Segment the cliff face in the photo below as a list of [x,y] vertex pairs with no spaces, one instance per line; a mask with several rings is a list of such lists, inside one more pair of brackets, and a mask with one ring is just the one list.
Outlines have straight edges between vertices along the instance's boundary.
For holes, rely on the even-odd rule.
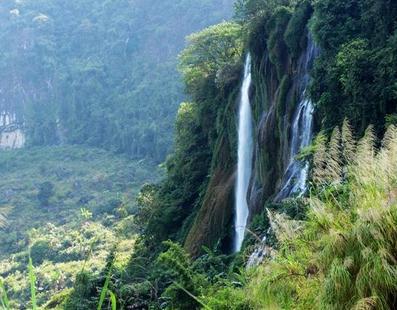
[[211,173],[210,178],[203,202],[198,212],[185,241],[185,247],[192,256],[198,256],[201,252],[203,246],[214,247],[216,243],[222,243],[225,251],[230,251],[233,216],[234,196],[236,161],[236,104],[238,96],[238,85],[237,82],[229,98],[224,101],[224,108],[219,110],[217,117],[218,120],[217,129],[218,136],[215,149],[213,153]]
[[0,150],[11,149],[15,149],[24,147],[26,139],[22,122],[17,118],[16,114],[4,111],[0,113]]
[[[253,60],[252,73],[253,85],[250,93],[252,109],[254,114],[254,158],[249,192],[247,196],[250,210],[249,222],[254,215],[262,212],[266,201],[273,200],[284,186],[287,178],[286,172],[298,150],[294,149],[293,129],[294,119],[298,122],[303,121],[296,118],[300,111],[300,103],[304,98],[309,81],[309,73],[315,53],[315,49],[307,28],[306,23],[312,12],[308,9],[303,18],[303,24],[295,35],[296,49],[292,52],[283,35],[288,25],[288,19],[282,23],[275,24],[272,31],[279,31],[276,42],[270,38],[269,29],[259,24],[258,31],[262,31],[260,40],[255,40],[249,47]],[[217,143],[219,151],[214,153],[211,177],[206,193],[204,201],[185,243],[185,248],[194,256],[198,256],[203,245],[211,248],[220,243],[227,250],[231,250],[230,242],[233,235],[234,198],[236,153],[237,145],[236,136],[237,110],[239,94],[239,85],[235,85],[235,91],[236,95],[229,98],[228,109],[222,110],[222,114],[217,116],[220,121],[218,128],[221,133]],[[297,133],[295,139],[302,139]],[[287,196],[294,193],[290,192],[282,195]],[[230,129],[222,131],[222,127]]]
[[269,58],[266,52],[256,58],[255,72],[257,77],[262,75],[265,79],[256,79],[256,96],[253,104],[257,115],[256,122],[256,139],[254,172],[249,197],[252,216],[261,211],[266,200],[272,199],[277,201],[290,196],[302,194],[305,189],[308,167],[303,163],[298,162],[295,158],[301,148],[309,145],[313,132],[313,106],[308,95],[308,88],[310,81],[310,71],[314,60],[318,52],[307,30],[302,36],[302,49],[298,57],[295,58],[286,53],[282,61],[284,65],[281,79],[277,77],[276,69]]

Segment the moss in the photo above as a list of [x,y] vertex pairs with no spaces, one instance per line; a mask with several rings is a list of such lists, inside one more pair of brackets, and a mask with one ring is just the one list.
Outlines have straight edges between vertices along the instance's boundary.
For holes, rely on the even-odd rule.
[[292,13],[290,8],[284,7],[279,7],[270,19],[267,25],[269,35],[267,41],[269,56],[270,61],[275,65],[277,70],[277,74],[280,80],[286,70],[287,66],[286,61],[288,57],[288,49],[286,44],[284,41],[284,33],[285,31]]
[[299,3],[292,16],[288,23],[287,27],[284,34],[284,40],[289,49],[289,51],[293,58],[298,58],[301,52],[305,46],[306,38],[305,34],[308,21],[312,15],[313,11],[313,7],[309,1],[306,1]]
[[277,119],[278,129],[277,133],[275,137],[277,139],[282,139],[284,136],[285,129],[284,118],[286,115],[287,107],[291,105],[288,99],[288,94],[290,90],[291,84],[291,79],[288,75],[284,75],[282,79],[280,84],[279,91],[277,99]]
[[233,169],[225,171],[221,169],[217,169],[214,173],[209,184],[203,204],[187,237],[184,245],[186,250],[194,257],[199,256],[202,252],[202,247],[214,248],[217,242],[221,240],[226,234],[226,230],[232,217],[233,211],[234,174]]
[[252,69],[253,85],[253,94],[254,92],[253,101],[253,113],[256,123],[259,123],[264,111],[265,111],[269,108],[270,104],[266,98],[268,98],[267,84],[266,82],[269,78],[267,73],[266,68],[268,62],[266,57],[258,58],[261,56],[253,54],[253,65]]
[[[211,163],[212,170],[221,165],[223,168],[228,169],[235,165],[236,161],[237,147],[237,125],[236,104],[238,100],[240,93],[240,88],[236,87],[231,91],[228,97],[227,103],[224,108],[219,110],[216,125],[218,135],[218,139],[215,146],[212,159],[212,165]],[[227,148],[224,147],[227,145]]]
[[267,37],[268,37],[266,28],[266,24],[268,16],[258,15],[260,16],[255,17],[248,26],[249,30],[247,42],[248,50],[250,50],[252,54],[258,57],[259,59],[262,58],[267,48]]

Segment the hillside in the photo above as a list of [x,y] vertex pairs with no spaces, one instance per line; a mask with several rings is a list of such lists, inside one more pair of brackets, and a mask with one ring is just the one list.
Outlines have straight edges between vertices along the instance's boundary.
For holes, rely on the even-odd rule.
[[102,268],[115,245],[121,264],[125,264],[133,247],[135,236],[139,231],[133,221],[133,216],[137,211],[136,201],[139,190],[143,184],[157,180],[160,174],[155,165],[142,161],[131,161],[124,157],[115,155],[99,149],[67,146],[69,147],[49,147],[26,150],[5,151],[0,153],[0,169],[2,177],[0,183],[0,207],[8,209],[5,229],[0,230],[0,275],[10,287],[9,296],[14,309],[19,305],[26,306],[30,298],[27,277],[27,257],[29,248],[34,265],[36,266],[39,304],[43,304],[63,289],[72,287],[76,275],[83,269],[94,272]]
[[[175,135],[172,149],[162,165],[163,178],[157,179],[151,165],[142,167],[142,186],[138,193],[124,174],[128,163],[136,169],[142,161],[114,162],[112,155],[103,155],[113,164],[106,166],[115,171],[106,183],[94,174],[93,178],[83,178],[82,195],[55,166],[67,161],[65,157],[55,165],[49,180],[45,170],[33,163],[31,173],[41,182],[29,181],[22,193],[15,194],[19,185],[2,180],[8,199],[35,201],[29,210],[57,208],[64,219],[69,216],[61,211],[65,201],[79,214],[79,220],[72,214],[70,222],[31,230],[30,243],[25,240],[14,249],[14,242],[4,243],[13,254],[4,257],[2,263],[8,271],[4,284],[0,286],[0,302],[9,310],[8,297],[22,296],[35,309],[35,297],[44,309],[151,309],[187,310],[344,309],[392,310],[397,307],[397,2],[390,0],[237,0],[233,19],[204,27],[188,36],[186,45],[179,55],[177,67],[182,76],[185,92],[175,118]],[[59,289],[42,289],[48,282],[34,279],[35,275],[42,277],[52,265],[58,268],[59,250],[66,264],[69,258],[92,267],[64,273]],[[183,0],[180,4],[187,19],[176,14],[172,24],[176,28],[195,20],[187,13],[196,6]],[[118,138],[127,136],[128,147],[136,147],[129,139],[138,138],[126,126],[112,132]],[[8,160],[10,181],[24,173],[12,169],[13,155]],[[77,158],[76,174],[86,169],[84,156]],[[108,194],[120,188],[126,193],[125,200]],[[92,137],[101,139],[106,127],[98,126]],[[147,136],[138,147],[146,149],[146,138],[152,143],[154,136]],[[19,277],[21,269],[30,276],[25,282]],[[59,172],[63,181],[57,186],[52,186]],[[167,17],[167,7],[157,3],[152,9],[161,8]],[[146,122],[146,118],[131,106],[138,119]],[[139,16],[149,20],[153,15],[140,11]],[[112,206],[114,197],[119,202],[116,213]],[[210,11],[215,12],[227,3],[215,5]],[[34,227],[25,221],[21,221],[26,230]],[[19,221],[11,212],[8,221]],[[156,111],[157,115],[168,123],[168,119]],[[135,119],[126,112],[126,121]],[[200,5],[210,5],[210,1],[202,1]],[[159,24],[168,25],[168,17]],[[123,93],[118,84],[114,91]],[[96,112],[102,110],[89,105]],[[57,125],[61,134],[64,127]]]
[[[306,309],[394,309],[396,304],[396,271],[395,235],[397,226],[395,193],[396,95],[394,91],[397,69],[395,40],[397,8],[392,1],[277,1],[246,0],[237,2],[236,20],[207,28],[189,37],[190,44],[181,55],[180,65],[190,100],[181,105],[177,115],[175,149],[166,163],[167,175],[165,181],[141,191],[149,198],[141,203],[139,216],[143,233],[138,240],[124,277],[129,285],[118,285],[116,280],[110,288],[132,309]],[[77,288],[65,308],[75,299],[88,302],[89,295]],[[242,230],[245,239],[238,238]]]
[[[172,147],[174,116],[180,103],[184,97],[182,81],[177,69],[177,57],[185,45],[185,36],[202,28],[231,17],[233,0],[216,1],[168,0],[140,0],[94,1],[90,0],[68,1],[31,0],[23,1],[6,0],[0,2],[0,38],[3,43],[0,49],[0,115],[6,115],[13,120],[12,125],[23,131],[27,145],[83,144],[124,153],[134,158],[148,157],[161,163]],[[4,128],[0,121],[0,132],[6,130],[15,134],[15,128]]]

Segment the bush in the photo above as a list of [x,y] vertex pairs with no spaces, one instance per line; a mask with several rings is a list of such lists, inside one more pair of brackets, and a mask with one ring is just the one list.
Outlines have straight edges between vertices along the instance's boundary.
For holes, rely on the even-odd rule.
[[308,21],[314,11],[309,1],[305,1],[296,8],[294,13],[289,21],[286,29],[284,35],[284,39],[288,47],[290,52],[294,57],[298,57],[301,51],[304,47],[302,43],[304,43],[306,38],[306,29]]
[[49,201],[51,197],[55,195],[54,187],[53,183],[52,183],[48,181],[47,182],[41,183],[39,186],[37,197],[42,207],[45,207],[49,205]]
[[38,240],[31,246],[30,253],[32,259],[34,264],[37,265],[43,264],[44,260],[52,260],[56,254],[53,250],[51,245],[48,241],[44,240]]

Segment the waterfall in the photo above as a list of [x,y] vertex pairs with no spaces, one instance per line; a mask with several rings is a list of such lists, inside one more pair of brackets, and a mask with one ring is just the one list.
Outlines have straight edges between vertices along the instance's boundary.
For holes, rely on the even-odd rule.
[[[300,59],[298,66],[298,73],[296,79],[298,90],[301,95],[292,119],[289,163],[282,180],[282,185],[281,189],[274,200],[279,201],[285,198],[293,196],[301,196],[307,191],[307,182],[309,170],[309,163],[300,161],[296,157],[300,151],[311,143],[313,131],[313,118],[314,106],[307,94],[307,89],[309,85],[310,77],[309,73],[313,62],[319,51],[309,34],[308,39],[307,49]],[[256,247],[254,251],[248,259],[246,267],[249,268],[259,265],[265,258],[272,256],[272,248],[267,243],[268,237],[273,229],[269,228],[262,240]]]
[[309,74],[310,68],[315,57],[317,56],[318,50],[309,35],[306,53],[301,59],[299,66],[300,75],[299,88],[301,94],[299,103],[295,112],[292,123],[289,164],[283,177],[282,183],[282,187],[275,199],[277,201],[278,201],[291,196],[301,196],[307,191],[307,182],[309,167],[308,162],[303,162],[296,159],[296,157],[301,150],[309,145],[312,139],[313,125],[313,116],[314,108],[312,102],[307,95],[307,90],[310,78]]
[[235,233],[234,248],[235,252],[240,251],[244,238],[249,212],[247,198],[248,189],[251,176],[253,151],[252,124],[252,114],[249,97],[249,92],[251,84],[251,57],[249,53],[246,58],[244,72],[244,79],[242,85],[239,112],[238,139],[238,155],[237,176],[235,198]]

